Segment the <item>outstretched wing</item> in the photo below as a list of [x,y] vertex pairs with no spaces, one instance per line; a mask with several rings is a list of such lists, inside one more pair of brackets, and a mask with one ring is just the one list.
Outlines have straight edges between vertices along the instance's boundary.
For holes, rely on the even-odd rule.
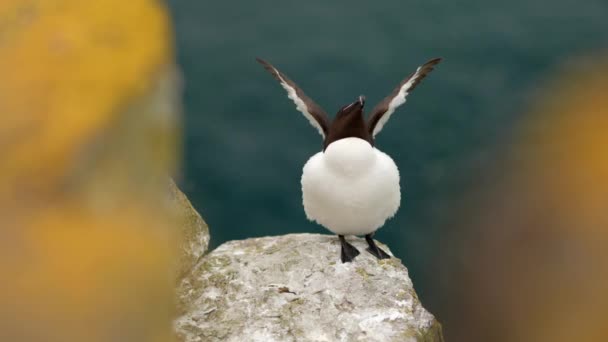
[[289,98],[293,100],[296,105],[297,110],[300,111],[319,132],[324,138],[327,134],[329,123],[328,117],[324,110],[311,99],[292,81],[284,74],[269,63],[259,58],[256,58],[257,62],[263,65],[264,68],[272,74],[274,78],[278,80],[282,86],[287,92]]
[[438,64],[441,60],[441,58],[435,58],[418,67],[416,71],[397,86],[390,95],[385,98],[372,109],[368,123],[368,130],[371,135],[374,136],[381,131],[384,125],[396,109],[398,107],[406,102],[406,97],[418,84],[426,75],[432,71],[434,66]]

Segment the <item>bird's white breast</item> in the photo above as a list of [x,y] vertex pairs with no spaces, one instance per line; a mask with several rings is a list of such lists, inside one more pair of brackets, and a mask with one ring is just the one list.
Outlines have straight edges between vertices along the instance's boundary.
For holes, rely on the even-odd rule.
[[320,152],[311,157],[304,167],[301,181],[305,213],[309,219],[317,222],[336,234],[343,235],[362,235],[372,233],[384,224],[385,220],[393,216],[399,207],[400,201],[399,172],[394,162],[389,156],[373,147],[367,141],[357,138],[346,138],[331,143],[324,152]]

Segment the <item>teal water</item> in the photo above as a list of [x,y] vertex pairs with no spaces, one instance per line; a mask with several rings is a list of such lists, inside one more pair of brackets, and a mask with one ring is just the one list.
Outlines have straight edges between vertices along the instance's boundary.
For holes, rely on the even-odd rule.
[[456,240],[454,250],[445,250],[445,236],[456,237],[450,226],[451,209],[478,180],[485,165],[492,162],[496,149],[506,143],[511,129],[522,116],[527,104],[557,69],[573,62],[577,56],[593,55],[608,48],[608,0],[513,0],[508,2],[474,0],[452,1],[305,1],[220,1],[169,0],[176,32],[178,59],[185,78],[185,162],[181,186],[211,226],[213,246],[232,239],[297,232],[325,232],[322,228],[306,220],[301,204],[300,181],[301,169],[306,160],[320,149],[321,139],[286,96],[283,89],[254,61],[255,56],[266,58],[297,82],[304,90],[331,114],[361,94],[366,95],[369,107],[389,93],[398,82],[431,57],[444,57],[444,61],[408,98],[408,102],[395,113],[377,139],[377,147],[393,157],[401,172],[403,193],[401,210],[376,235],[407,265],[423,303],[449,328],[450,318],[443,315],[451,301],[446,296],[437,265],[460,256]]

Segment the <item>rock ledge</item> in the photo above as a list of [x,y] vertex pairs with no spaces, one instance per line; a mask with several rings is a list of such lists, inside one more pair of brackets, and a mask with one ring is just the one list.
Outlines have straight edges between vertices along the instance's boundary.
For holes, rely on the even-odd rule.
[[[339,259],[340,246],[337,237],[326,235],[304,234],[292,234],[283,236],[250,239],[225,243],[203,258],[182,281],[179,287],[180,315],[174,322],[177,334],[182,341],[427,341],[443,341],[441,327],[432,315],[422,307],[415,292],[407,270],[398,259],[378,260],[364,250],[367,246],[363,239],[354,238],[349,241],[362,252],[353,263],[342,264]],[[388,252],[386,246],[379,244]]]

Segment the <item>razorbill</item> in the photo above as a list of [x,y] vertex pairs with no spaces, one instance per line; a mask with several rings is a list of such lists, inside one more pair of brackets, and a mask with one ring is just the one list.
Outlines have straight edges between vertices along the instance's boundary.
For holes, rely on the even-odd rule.
[[374,137],[378,134],[397,107],[405,103],[406,97],[419,83],[442,59],[433,59],[422,65],[411,75],[402,81],[391,93],[372,109],[368,119],[364,119],[363,110],[365,103],[365,97],[360,95],[356,101],[341,108],[333,120],[329,119],[325,111],[305,94],[293,81],[269,63],[257,57],[258,62],[278,80],[296,106],[319,132],[323,138],[323,150],[312,156],[304,166],[301,181],[304,210],[308,219],[318,223],[339,236],[341,244],[341,259],[343,263],[352,261],[360,252],[345,240],[345,235],[364,235],[369,247],[367,251],[379,259],[390,258],[388,254],[377,246],[372,238],[375,231],[383,225],[386,220],[394,216],[400,205],[399,171],[391,157],[376,148]]

